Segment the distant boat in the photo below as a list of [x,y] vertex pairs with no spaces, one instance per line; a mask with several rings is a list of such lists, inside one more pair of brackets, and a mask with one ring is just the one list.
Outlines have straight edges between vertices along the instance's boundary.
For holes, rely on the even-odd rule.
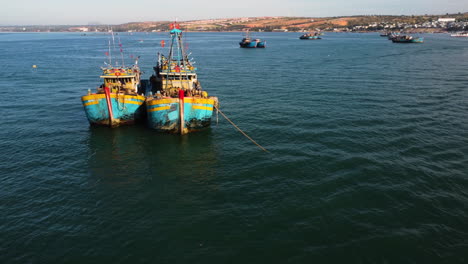
[[399,35],[394,37],[390,40],[395,43],[422,43],[424,42],[424,38],[422,37],[415,37],[407,35]]
[[451,37],[468,37],[468,32],[458,32],[460,33],[451,34]]
[[304,34],[299,37],[299,39],[308,40],[318,40],[322,38],[318,36],[322,34],[319,34],[321,33],[316,32],[314,33],[310,33]]
[[239,44],[241,48],[265,48],[266,46],[266,41],[259,39],[251,39],[249,35],[249,33],[247,30],[246,35]]
[[391,40],[396,37],[400,35],[400,33],[398,32],[392,32],[387,35],[389,41],[390,40]]
[[390,32],[386,32],[384,33],[380,33],[380,36],[383,37],[387,37],[392,34]]
[[171,40],[168,57],[158,54],[157,64],[154,68],[154,73],[150,79],[153,95],[148,96],[146,104],[148,123],[149,127],[162,132],[166,132],[184,134],[210,126],[212,114],[214,109],[218,103],[217,97],[209,97],[206,91],[203,91],[198,79],[194,63],[186,52],[182,39],[182,32],[178,23],[172,23],[170,32]]
[[266,46],[266,41],[262,41],[259,39],[255,39],[255,40],[257,43],[257,48],[265,48]]

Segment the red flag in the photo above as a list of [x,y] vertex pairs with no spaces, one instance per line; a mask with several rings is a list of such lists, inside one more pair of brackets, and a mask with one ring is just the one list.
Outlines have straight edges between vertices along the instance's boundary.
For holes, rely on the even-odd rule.
[[180,29],[180,25],[177,23],[175,22],[170,24],[170,28],[171,30],[176,29]]
[[106,54],[104,55],[109,56],[109,53],[107,52],[104,53]]

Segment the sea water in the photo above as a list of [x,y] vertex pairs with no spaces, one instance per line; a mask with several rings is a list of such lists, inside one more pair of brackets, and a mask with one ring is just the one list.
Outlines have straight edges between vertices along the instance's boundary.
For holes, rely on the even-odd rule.
[[[383,263],[460,263],[468,261],[468,39],[452,38],[445,34],[426,34],[424,44],[395,44],[376,33],[326,33],[321,40],[299,40],[300,33],[252,33],[252,37],[267,40],[266,49],[239,49],[242,33],[187,33],[183,39],[196,63],[200,82],[209,95],[219,97],[221,111],[270,153],[264,152],[240,133],[220,115],[213,114],[212,128],[183,136],[157,133],[143,125],[113,128],[89,126],[79,98],[100,85],[100,67],[105,65],[110,36],[100,33],[0,33],[0,160],[0,263],[9,263]],[[111,45],[112,64],[129,65],[138,56],[144,79],[150,77],[158,52],[168,53],[160,44],[161,39],[169,43],[168,32],[158,33],[119,33]],[[119,41],[123,47],[123,55],[119,51]]]

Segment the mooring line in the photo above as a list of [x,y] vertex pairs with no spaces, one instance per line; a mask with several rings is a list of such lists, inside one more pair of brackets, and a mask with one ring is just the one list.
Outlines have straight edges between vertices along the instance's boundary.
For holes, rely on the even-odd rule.
[[269,153],[269,151],[267,150],[250,137],[244,132],[235,124],[216,106],[214,106],[219,113],[229,122],[240,132],[251,141],[264,151]]

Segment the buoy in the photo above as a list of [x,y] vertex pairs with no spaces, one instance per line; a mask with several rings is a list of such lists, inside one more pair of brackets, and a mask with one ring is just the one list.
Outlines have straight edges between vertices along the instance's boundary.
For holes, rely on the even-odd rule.
[[33,65],[32,68],[37,68],[37,65]]

